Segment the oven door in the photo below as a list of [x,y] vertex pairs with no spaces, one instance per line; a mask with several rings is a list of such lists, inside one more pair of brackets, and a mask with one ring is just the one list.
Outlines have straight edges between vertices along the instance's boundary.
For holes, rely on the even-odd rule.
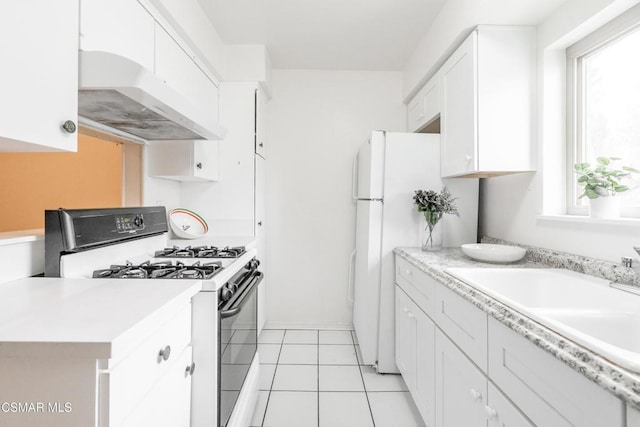
[[256,270],[245,274],[233,298],[219,310],[220,331],[219,336],[219,400],[218,411],[220,427],[226,426],[232,413],[250,367],[257,350],[257,292],[258,284],[263,280],[263,273]]

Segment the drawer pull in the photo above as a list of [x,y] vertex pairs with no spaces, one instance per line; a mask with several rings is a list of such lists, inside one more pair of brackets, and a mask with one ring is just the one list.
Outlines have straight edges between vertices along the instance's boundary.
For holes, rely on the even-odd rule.
[[169,359],[171,352],[171,348],[168,344],[167,346],[159,351],[158,358],[158,362],[166,361]]
[[185,370],[186,374],[189,376],[193,376],[193,374],[195,370],[195,362],[192,362],[192,364],[187,366]]
[[485,412],[489,420],[493,420],[493,419],[497,418],[497,411],[489,406],[485,406]]
[[415,316],[412,312],[408,312],[407,315],[409,318],[414,318]]
[[475,402],[479,402],[482,401],[482,393],[472,388],[471,390],[470,388],[470,394],[472,398]]

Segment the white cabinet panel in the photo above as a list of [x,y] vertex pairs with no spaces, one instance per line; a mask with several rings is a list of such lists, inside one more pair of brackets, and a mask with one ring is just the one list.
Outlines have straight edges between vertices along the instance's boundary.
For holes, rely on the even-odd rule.
[[487,314],[451,290],[440,284],[436,289],[436,299],[437,309],[435,318],[438,325],[465,353],[479,368],[486,372],[487,368]]
[[[441,108],[440,101],[440,84],[441,74],[439,72],[431,78],[414,97],[408,104],[408,132],[419,132],[429,128],[427,125],[434,121],[440,113]],[[425,131],[429,133],[433,133],[429,130]]]
[[438,286],[434,279],[431,278],[421,271],[416,267],[400,257],[396,257],[396,282],[425,313],[435,319],[436,307],[436,287]]
[[150,144],[147,148],[150,156],[149,167],[149,175],[157,177],[179,181],[217,181],[219,177],[219,141],[157,141]]
[[256,91],[256,121],[255,125],[256,129],[255,152],[266,159],[266,132],[267,134],[266,125],[266,106],[267,100],[264,91],[259,88]]
[[441,173],[443,177],[470,175],[481,176],[490,176],[521,171],[533,170],[532,144],[535,103],[534,97],[535,77],[535,30],[530,27],[496,26],[478,26],[439,69],[442,74],[441,151]]
[[464,427],[486,426],[485,407],[487,403],[487,379],[441,331],[437,329],[436,334],[436,425],[440,427]]
[[395,358],[396,364],[411,393],[413,399],[420,413],[427,425],[433,425],[435,418],[435,324],[410,298],[400,287],[396,285],[396,327]]
[[[257,248],[257,257],[263,265],[263,269],[267,265],[266,242],[266,160],[259,155],[255,155],[255,232]],[[260,333],[266,321],[267,293],[267,281],[268,273],[260,285],[258,291],[258,334]]]
[[442,103],[441,128],[441,173],[444,177],[471,172],[477,170],[476,136],[476,107],[477,68],[476,57],[477,32],[473,32],[442,66],[442,90],[443,94]]
[[[0,51],[2,55],[2,77],[0,81],[0,151],[77,151],[77,131],[73,130],[77,123],[78,47],[78,0],[45,1],[41,0],[4,1],[0,18]],[[65,131],[61,126],[68,121],[73,121],[74,127],[68,127],[72,132]]]
[[490,381],[488,384],[488,405],[484,408],[488,419],[488,427],[533,427],[534,425],[514,406],[509,401]]
[[156,23],[155,38],[155,68],[156,76],[177,91],[188,98],[193,104],[203,108],[207,115],[218,118],[218,88],[202,71],[191,58],[161,26]]
[[190,401],[192,372],[197,376],[197,371],[192,364],[192,348],[189,346],[184,349],[181,354],[176,355],[177,358],[167,371],[165,375],[161,377],[153,389],[127,418],[122,425],[126,427],[157,426],[173,427],[190,425]]
[[489,376],[536,425],[547,426],[624,426],[624,405],[620,400],[540,349],[493,318],[489,320]]
[[102,51],[117,54],[132,60],[153,72],[154,68],[154,30],[155,22],[152,16],[135,0],[82,0],[80,7],[80,48],[85,51]]

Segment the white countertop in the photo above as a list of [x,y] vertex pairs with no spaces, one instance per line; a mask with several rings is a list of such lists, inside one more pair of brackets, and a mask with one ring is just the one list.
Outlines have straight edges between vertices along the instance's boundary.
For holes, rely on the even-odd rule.
[[0,357],[58,357],[119,358],[139,342],[162,321],[189,302],[202,286],[202,282],[195,280],[159,280],[147,281],[132,279],[113,280],[105,279],[28,278],[0,284]]
[[0,246],[21,243],[36,241],[40,240],[44,240],[44,229],[32,229],[28,230],[24,230],[5,232],[0,232]]

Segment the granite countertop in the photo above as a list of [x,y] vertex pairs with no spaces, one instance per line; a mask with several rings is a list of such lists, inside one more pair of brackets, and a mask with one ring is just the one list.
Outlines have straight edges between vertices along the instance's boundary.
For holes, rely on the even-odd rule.
[[[493,268],[502,266],[512,268],[564,268],[614,280],[636,284],[638,279],[630,269],[620,267],[612,263],[536,248],[528,248],[528,253],[522,261],[504,265],[476,261],[464,255],[459,248],[447,248],[433,252],[424,252],[419,248],[395,248],[395,253],[490,315],[573,369],[636,408],[640,410],[640,375],[620,367],[592,351],[575,343],[504,304],[490,297],[473,287],[447,274],[444,269],[455,267],[488,267]],[[491,243],[506,243],[492,240]]]

